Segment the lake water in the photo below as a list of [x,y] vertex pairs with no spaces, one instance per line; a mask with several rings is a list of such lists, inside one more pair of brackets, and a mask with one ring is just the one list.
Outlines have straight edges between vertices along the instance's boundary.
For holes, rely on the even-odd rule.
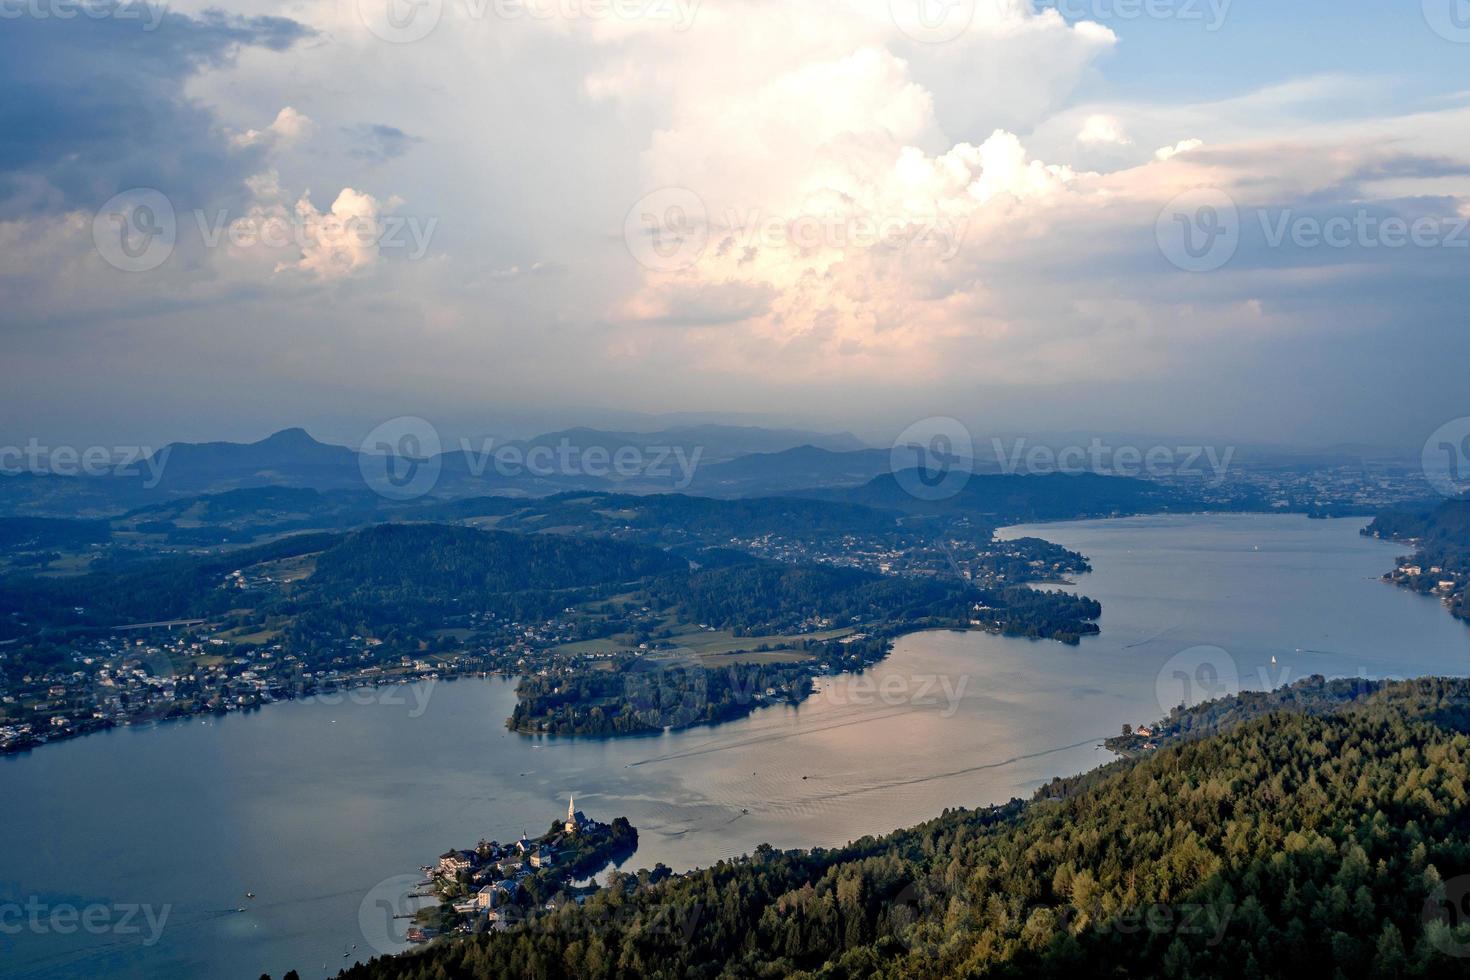
[[[748,851],[763,840],[782,847],[832,845],[914,823],[951,806],[976,806],[1028,795],[1052,776],[1077,773],[1110,758],[1097,744],[1127,722],[1153,721],[1184,697],[1290,681],[1309,674],[1388,676],[1470,673],[1470,630],[1432,601],[1378,581],[1403,548],[1360,537],[1361,521],[1316,521],[1284,516],[1187,516],[1044,525],[1005,532],[1041,536],[1086,553],[1096,566],[1076,587],[1104,603],[1103,634],[1074,647],[973,633],[927,633],[901,639],[891,657],[862,677],[834,678],[801,707],[765,707],[747,719],[713,728],[624,740],[527,739],[502,728],[515,698],[507,680],[462,680],[419,689],[389,688],[362,703],[283,702],[253,714],[112,731],[0,761],[0,974],[7,978],[251,979],[297,967],[304,979],[329,975],[391,940],[372,910],[448,847],[543,832],[575,792],[578,808],[602,820],[627,814],[642,838],[629,869],[660,861],[680,870]],[[73,922],[52,912],[86,909],[94,928],[62,933]],[[35,903],[39,928],[14,907]]]

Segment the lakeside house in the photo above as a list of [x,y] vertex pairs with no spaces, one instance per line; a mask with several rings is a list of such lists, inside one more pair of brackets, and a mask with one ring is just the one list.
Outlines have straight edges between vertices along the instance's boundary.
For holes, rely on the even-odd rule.
[[519,891],[519,884],[513,880],[506,879],[480,888],[475,895],[474,907],[480,910],[489,910],[498,908],[506,903],[514,901]]
[[437,867],[440,874],[452,878],[457,877],[459,873],[471,870],[478,865],[478,857],[474,850],[451,850],[440,856]]

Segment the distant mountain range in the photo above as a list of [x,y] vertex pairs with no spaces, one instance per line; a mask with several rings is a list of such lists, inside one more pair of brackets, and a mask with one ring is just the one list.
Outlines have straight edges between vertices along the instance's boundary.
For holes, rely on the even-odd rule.
[[150,461],[163,478],[160,487],[172,492],[192,492],[274,484],[319,487],[335,486],[358,473],[358,453],[346,447],[319,442],[300,427],[279,431],[259,442],[243,444],[224,442],[170,444],[156,452]]
[[[0,478],[0,516],[119,517],[140,527],[166,520],[181,534],[191,527],[228,525],[221,511],[236,506],[275,512],[277,524],[321,526],[324,515],[333,517],[328,526],[352,526],[379,509],[407,502],[430,503],[486,497],[537,498],[571,492],[642,494],[671,493],[724,498],[795,496],[917,514],[964,513],[978,517],[1045,519],[1186,509],[1197,503],[1183,493],[1146,480],[1086,475],[1053,479],[999,475],[990,461],[954,460],[960,470],[982,467],[937,501],[911,491],[922,483],[914,474],[893,474],[891,451],[864,446],[855,436],[710,424],[641,432],[572,428],[506,443],[465,441],[429,455],[421,448],[435,440],[384,438],[381,451],[363,451],[318,441],[301,428],[285,429],[255,443],[172,443],[118,475],[68,476],[32,473]],[[178,510],[190,498],[220,494],[196,514]],[[276,496],[232,498],[229,493],[275,487]],[[330,501],[289,494],[293,489],[330,495]],[[170,513],[150,515],[148,509],[162,506]]]
[[302,428],[285,429],[255,443],[173,443],[113,473],[85,476],[27,473],[0,478],[0,514],[106,516],[190,496],[269,486],[331,491],[378,490],[375,474],[424,471],[428,476],[413,492],[446,499],[493,494],[532,497],[577,490],[616,491],[640,493],[677,491],[735,496],[765,494],[810,486],[856,484],[887,470],[887,451],[873,450],[852,434],[705,424],[642,432],[573,428],[503,443],[489,440],[442,446],[437,456],[421,458],[369,453],[318,441]]

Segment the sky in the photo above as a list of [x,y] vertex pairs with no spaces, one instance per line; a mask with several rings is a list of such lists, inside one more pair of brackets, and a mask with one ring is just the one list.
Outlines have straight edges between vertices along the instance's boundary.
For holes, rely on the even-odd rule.
[[230,0],[136,1],[0,0],[0,420],[0,443],[252,438],[295,424],[344,442],[405,413],[492,433],[507,421],[655,424],[665,414],[882,433],[939,414],[1004,431],[1136,431],[1298,445],[1358,444],[1415,450],[1439,426],[1470,413],[1466,301],[1470,294],[1470,1],[1052,0]]

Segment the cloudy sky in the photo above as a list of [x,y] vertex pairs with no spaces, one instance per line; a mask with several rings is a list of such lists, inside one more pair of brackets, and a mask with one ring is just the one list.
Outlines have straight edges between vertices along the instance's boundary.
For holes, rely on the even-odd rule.
[[1135,431],[1311,444],[1346,442],[1416,447],[1445,420],[1470,414],[1470,14],[1462,0],[973,0],[236,0],[78,7],[77,0],[0,0],[0,334],[7,380],[0,393],[6,441],[251,438],[297,423],[342,441],[407,412],[493,431],[496,418],[539,416],[593,422],[630,413],[698,412],[875,432],[941,413],[1012,431]]

